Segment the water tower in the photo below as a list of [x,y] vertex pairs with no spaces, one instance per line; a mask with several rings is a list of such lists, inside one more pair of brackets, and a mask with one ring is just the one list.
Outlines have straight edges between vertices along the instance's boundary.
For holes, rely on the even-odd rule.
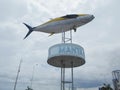
[[120,90],[120,70],[116,70],[112,72],[113,80],[114,89],[116,90]]
[[[66,33],[70,33],[66,35],[65,32],[62,32],[62,43],[58,44],[55,45],[50,47],[49,49],[48,58],[48,62],[47,60],[48,64],[49,64],[53,66],[61,68],[61,90],[65,90],[65,84],[71,84],[71,89],[74,90],[73,75],[73,69],[74,67],[78,67],[84,64],[85,64],[85,56],[83,47],[79,46],[81,45],[73,44],[72,41],[72,31]],[[71,72],[71,77],[69,81],[66,81],[65,76],[66,68],[70,68],[71,69],[70,72],[71,70],[70,74]]]

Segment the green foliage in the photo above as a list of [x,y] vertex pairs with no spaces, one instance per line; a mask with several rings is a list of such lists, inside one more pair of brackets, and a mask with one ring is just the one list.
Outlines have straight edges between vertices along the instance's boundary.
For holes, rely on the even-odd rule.
[[106,84],[104,83],[102,87],[98,89],[101,90],[113,90],[110,85],[111,84]]
[[32,89],[31,89],[28,85],[26,90],[34,90]]

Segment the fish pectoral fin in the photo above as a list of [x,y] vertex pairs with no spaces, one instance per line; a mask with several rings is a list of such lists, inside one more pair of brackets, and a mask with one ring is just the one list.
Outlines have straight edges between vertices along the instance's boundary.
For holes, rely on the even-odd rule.
[[73,28],[73,29],[75,33],[77,29],[75,25]]
[[52,33],[51,32],[49,36],[51,36],[56,33],[53,32]]
[[75,31],[73,32],[76,32],[76,28],[72,29]]
[[77,29],[75,28],[73,28],[73,29],[75,33]]

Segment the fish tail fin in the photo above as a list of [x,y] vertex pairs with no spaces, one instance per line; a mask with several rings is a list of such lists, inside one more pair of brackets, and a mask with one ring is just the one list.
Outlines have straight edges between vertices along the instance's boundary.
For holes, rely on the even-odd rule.
[[29,30],[25,37],[23,38],[25,39],[32,33],[34,28],[25,23],[23,23],[28,29]]

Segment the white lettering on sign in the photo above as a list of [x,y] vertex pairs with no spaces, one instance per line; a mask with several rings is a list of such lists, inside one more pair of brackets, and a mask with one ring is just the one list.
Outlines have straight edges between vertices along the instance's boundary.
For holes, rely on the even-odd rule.
[[79,49],[81,48],[70,46],[59,46],[59,54],[65,54],[78,55],[76,56],[81,55],[85,54],[84,53],[83,50]]
[[79,57],[85,58],[84,51],[82,47],[75,45],[71,44],[73,45],[69,45],[67,44],[65,45],[61,44],[63,45],[56,45],[49,49],[49,57],[57,56],[64,55],[78,56]]

